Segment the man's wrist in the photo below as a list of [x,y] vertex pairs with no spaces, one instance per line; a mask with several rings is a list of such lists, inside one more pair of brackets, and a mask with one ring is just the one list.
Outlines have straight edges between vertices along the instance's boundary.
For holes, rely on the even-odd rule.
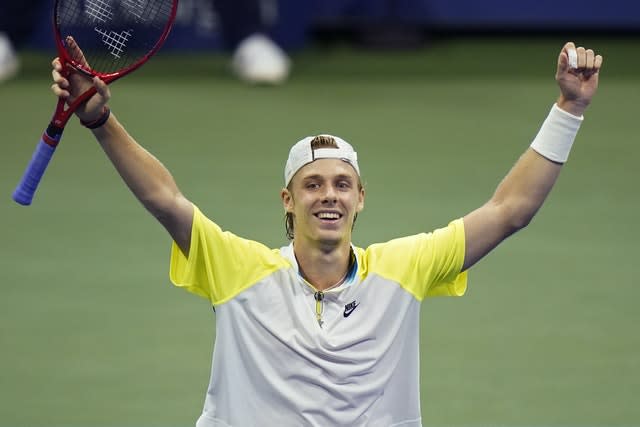
[[556,102],[557,106],[564,111],[577,117],[582,117],[585,111],[588,106],[588,103],[582,102],[575,100],[570,100],[566,99],[563,95],[560,95]]
[[583,116],[577,116],[561,108],[558,104],[554,104],[550,112],[532,143],[531,148],[541,155],[550,160],[557,163],[565,163],[567,160],[577,133],[583,120]]
[[100,115],[96,119],[92,120],[85,121],[80,118],[80,123],[85,127],[91,129],[96,129],[104,125],[107,121],[109,117],[111,112],[108,106],[105,105],[102,110]]

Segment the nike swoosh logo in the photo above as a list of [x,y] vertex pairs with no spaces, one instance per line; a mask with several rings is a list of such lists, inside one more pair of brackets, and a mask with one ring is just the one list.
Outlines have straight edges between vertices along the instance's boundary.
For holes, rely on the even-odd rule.
[[346,305],[345,306],[345,307],[343,315],[346,318],[350,316],[357,307],[359,304],[354,301]]

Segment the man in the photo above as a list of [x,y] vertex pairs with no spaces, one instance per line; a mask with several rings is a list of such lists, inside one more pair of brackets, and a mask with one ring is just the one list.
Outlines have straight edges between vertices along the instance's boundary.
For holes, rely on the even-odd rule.
[[466,271],[508,236],[527,225],[548,195],[567,157],[585,111],[597,89],[602,57],[569,41],[559,53],[556,77],[561,93],[530,147],[526,150],[486,204],[435,232],[404,237],[362,249],[351,244],[351,231],[357,215],[364,207],[365,191],[361,183],[357,156],[352,146],[338,137],[323,135],[303,139],[292,147],[284,169],[285,185],[281,192],[291,244],[276,251],[221,230],[181,193],[167,170],[129,136],[105,105],[111,96],[106,85],[95,77],[92,83],[77,73],[63,79],[59,60],[54,60],[53,93],[70,101],[91,83],[99,92],[75,113],[89,127],[124,180],[143,205],[163,224],[173,239],[170,276],[174,283],[210,300],[216,311],[216,340],[210,383],[203,412],[196,426],[400,426],[421,426],[419,387],[419,347],[418,338],[420,301],[431,295],[462,295],[466,288]]

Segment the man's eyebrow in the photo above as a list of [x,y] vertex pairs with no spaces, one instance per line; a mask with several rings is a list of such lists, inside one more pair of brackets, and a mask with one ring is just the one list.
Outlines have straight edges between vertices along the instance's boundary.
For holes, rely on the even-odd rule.
[[325,176],[320,174],[311,174],[313,175],[308,175],[301,178],[304,180],[316,180],[333,179],[350,180],[350,181],[354,179],[351,175],[347,174],[338,174],[334,176],[328,177]]
[[352,180],[355,178],[351,175],[347,174],[340,174],[336,175],[336,178],[343,179]]
[[303,176],[303,180],[315,180],[324,179],[322,175],[318,174],[313,174],[311,175]]

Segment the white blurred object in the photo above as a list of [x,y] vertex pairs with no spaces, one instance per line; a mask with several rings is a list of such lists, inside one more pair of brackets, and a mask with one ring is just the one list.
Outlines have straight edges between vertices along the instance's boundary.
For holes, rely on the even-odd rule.
[[11,78],[17,74],[19,67],[19,61],[15,51],[14,50],[11,42],[5,33],[0,33],[0,83]]
[[568,49],[568,59],[569,67],[573,69],[577,69],[578,67],[578,60],[577,53],[576,49]]
[[290,69],[290,60],[284,51],[269,38],[261,34],[254,34],[243,40],[237,47],[232,59],[232,68],[235,74],[241,79],[249,83],[258,84],[279,84],[284,82],[288,77]]

